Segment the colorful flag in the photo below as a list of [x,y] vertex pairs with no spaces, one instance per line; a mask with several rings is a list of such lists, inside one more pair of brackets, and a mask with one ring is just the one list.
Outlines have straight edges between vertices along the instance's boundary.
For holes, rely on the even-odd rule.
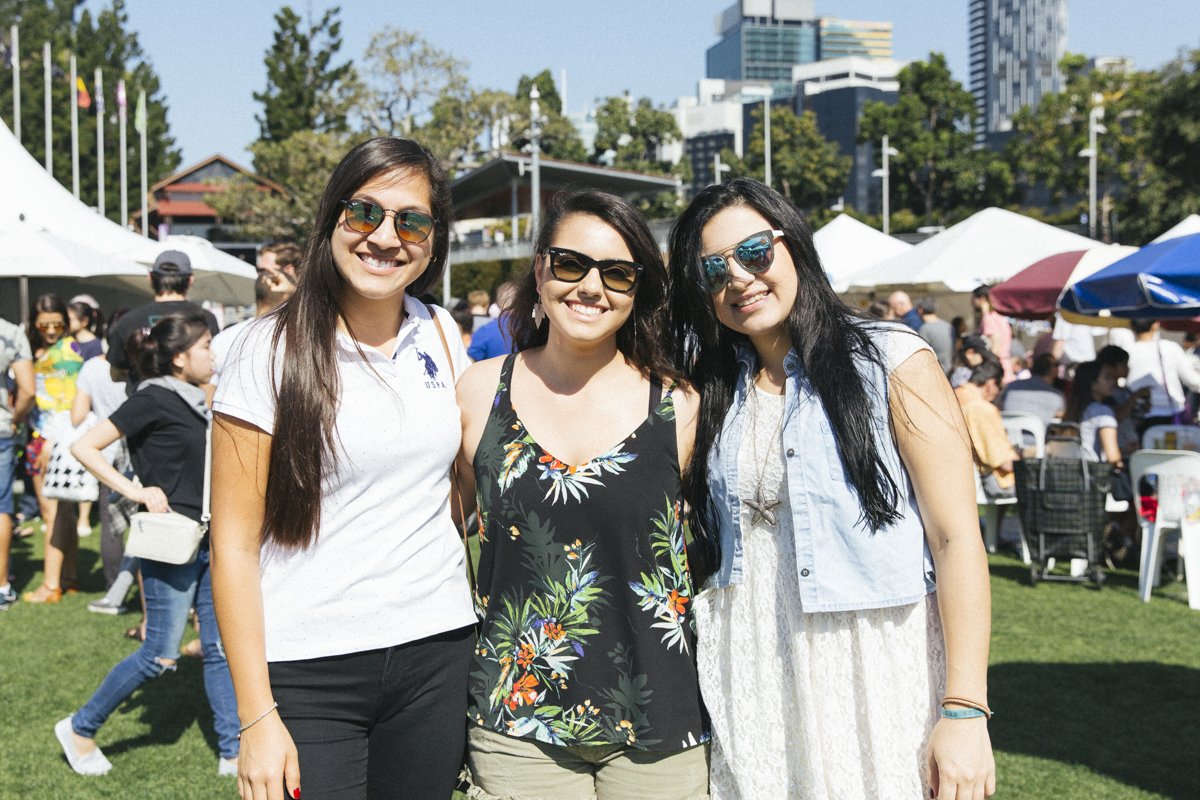
[[87,110],[91,108],[92,104],[92,99],[90,94],[82,77],[77,75],[76,81],[77,105],[81,108]]
[[125,84],[123,80],[119,80],[117,85],[116,94],[116,101],[118,106],[119,114],[123,119],[125,117],[127,108],[127,98]]
[[135,130],[139,133],[145,133],[146,129],[147,114],[145,100],[145,92],[139,92],[134,118],[134,124]]

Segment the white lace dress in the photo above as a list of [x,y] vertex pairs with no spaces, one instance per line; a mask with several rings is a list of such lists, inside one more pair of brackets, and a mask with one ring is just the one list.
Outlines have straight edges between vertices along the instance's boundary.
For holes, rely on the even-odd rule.
[[906,606],[845,612],[802,613],[781,437],[777,428],[785,399],[756,389],[749,418],[739,454],[739,497],[754,497],[761,470],[766,495],[778,491],[777,524],[753,519],[754,511],[742,504],[744,582],[724,589],[707,589],[695,599],[698,669],[703,697],[711,717],[713,738],[710,792],[713,800],[776,798],[848,800],[855,798],[928,798],[926,751],[945,681],[945,654],[935,594]]

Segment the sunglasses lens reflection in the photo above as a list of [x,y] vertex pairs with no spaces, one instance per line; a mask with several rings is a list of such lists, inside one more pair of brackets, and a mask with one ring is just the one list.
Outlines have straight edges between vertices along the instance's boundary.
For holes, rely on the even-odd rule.
[[742,242],[735,248],[734,253],[739,263],[751,272],[761,272],[769,268],[773,260],[773,248],[771,240],[765,235],[757,235]]
[[701,262],[702,274],[701,280],[703,287],[711,293],[715,293],[724,287],[729,279],[728,267],[724,256],[713,255],[704,257]]
[[352,230],[362,233],[369,233],[375,231],[385,218],[384,209],[376,204],[359,200],[353,200],[345,204],[346,212],[345,217],[346,223]]
[[406,211],[396,215],[396,229],[398,237],[407,242],[416,243],[424,241],[431,233],[433,226],[433,219],[429,216],[420,212]]

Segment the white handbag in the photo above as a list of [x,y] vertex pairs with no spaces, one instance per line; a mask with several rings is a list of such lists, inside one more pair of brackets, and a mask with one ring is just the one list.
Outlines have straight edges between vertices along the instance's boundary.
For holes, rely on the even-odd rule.
[[211,422],[206,429],[202,515],[200,523],[176,512],[155,513],[151,512],[139,512],[132,515],[124,552],[131,556],[170,564],[181,565],[191,563],[197,556],[200,544],[209,527],[211,479]]

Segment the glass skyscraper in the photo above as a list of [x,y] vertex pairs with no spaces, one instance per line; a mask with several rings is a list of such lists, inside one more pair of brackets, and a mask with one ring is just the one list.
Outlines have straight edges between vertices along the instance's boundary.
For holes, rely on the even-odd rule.
[[819,22],[815,17],[812,0],[740,0],[717,18],[717,30],[720,40],[706,51],[706,77],[737,81],[763,81],[777,84],[784,95],[791,95],[791,71],[793,66],[816,61],[819,56]]
[[1013,117],[1023,106],[1035,106],[1043,95],[1062,90],[1062,79],[1058,65],[1065,52],[1068,16],[1066,0],[969,0],[970,88],[975,100],[976,112],[975,130],[977,144],[1000,139],[1011,130]]

